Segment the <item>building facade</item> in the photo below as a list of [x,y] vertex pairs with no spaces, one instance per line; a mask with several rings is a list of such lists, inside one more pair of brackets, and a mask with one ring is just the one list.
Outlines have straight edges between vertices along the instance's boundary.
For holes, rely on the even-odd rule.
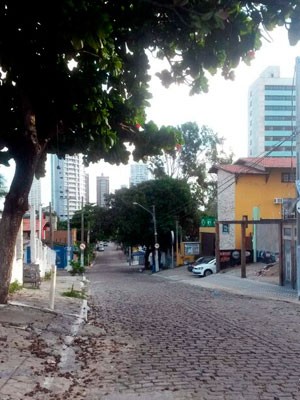
[[271,66],[264,70],[257,80],[250,86],[248,93],[248,156],[253,157],[263,157],[267,156],[276,157],[287,157],[295,155],[295,139],[293,136],[295,130],[296,116],[296,97],[295,84],[292,78],[284,78],[280,77],[280,68],[277,66]]
[[87,205],[90,201],[89,192],[90,192],[89,188],[90,190],[89,179],[89,174],[87,173],[85,173],[85,202]]
[[85,169],[83,164],[81,155],[70,156],[66,155],[65,159],[60,159],[55,155],[51,155],[51,177],[52,191],[51,196],[53,209],[61,220],[66,220],[72,217],[74,213],[82,208],[82,204],[85,205],[86,199],[86,188]]
[[148,167],[148,165],[143,163],[136,163],[131,165],[130,166],[130,183],[129,181],[130,187],[131,187],[140,183],[146,181],[150,179],[150,175]]
[[34,206],[36,211],[38,211],[41,205],[41,180],[34,177],[31,189],[29,195],[28,201],[30,206]]
[[[275,157],[266,157],[262,158],[241,158],[231,165],[221,165],[211,168],[210,172],[217,174],[218,194],[218,221],[239,221],[246,217],[250,220],[255,219],[272,219],[276,220],[284,218],[294,218],[296,193],[295,184],[296,163],[295,158]],[[220,249],[241,249],[241,229],[240,225],[225,223],[220,230]],[[253,225],[249,224],[246,231],[246,236],[251,240],[254,234]],[[272,230],[268,227],[269,230],[264,239],[272,236]],[[257,246],[258,250],[260,245],[258,242]]]
[[106,207],[106,197],[109,193],[109,177],[103,175],[96,177],[96,197],[97,205],[100,207]]

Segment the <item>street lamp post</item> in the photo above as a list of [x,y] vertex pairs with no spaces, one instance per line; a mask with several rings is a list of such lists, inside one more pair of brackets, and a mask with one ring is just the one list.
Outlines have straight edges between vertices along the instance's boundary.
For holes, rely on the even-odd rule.
[[71,267],[70,266],[71,256],[71,246],[70,229],[70,224],[69,207],[69,192],[67,189],[67,268]]
[[155,268],[155,272],[158,272],[159,268],[159,262],[158,251],[159,245],[157,239],[157,233],[156,216],[155,207],[153,204],[152,209],[153,210],[152,212],[148,209],[142,205],[136,202],[133,202],[133,204],[139,206],[151,215],[153,219],[154,231],[154,256]]

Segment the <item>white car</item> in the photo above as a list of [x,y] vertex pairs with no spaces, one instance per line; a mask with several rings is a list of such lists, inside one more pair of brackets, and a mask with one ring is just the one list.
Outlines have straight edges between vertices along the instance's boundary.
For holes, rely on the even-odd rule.
[[101,244],[97,244],[96,247],[96,251],[100,251],[100,252],[104,251],[104,247],[103,243],[99,243]]
[[213,259],[207,263],[197,265],[192,269],[192,273],[199,276],[203,276],[205,277],[214,273],[216,273],[216,260],[215,258]]

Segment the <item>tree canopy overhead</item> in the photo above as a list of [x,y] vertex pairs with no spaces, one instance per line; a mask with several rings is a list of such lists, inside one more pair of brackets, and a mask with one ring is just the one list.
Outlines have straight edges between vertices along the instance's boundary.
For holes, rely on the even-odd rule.
[[[232,77],[233,70],[241,60],[249,62],[261,44],[261,31],[283,24],[287,26],[291,43],[295,44],[299,38],[299,2],[282,0],[246,1],[232,1],[152,0],[120,1],[68,0],[55,0],[47,6],[42,2],[10,0],[0,3],[0,64],[2,71],[0,91],[0,103],[2,118],[0,137],[0,147],[9,149],[2,153],[1,161],[6,162],[11,158],[17,158],[22,144],[28,146],[29,137],[36,134],[40,153],[36,173],[38,177],[44,173],[45,152],[52,152],[62,156],[66,153],[83,153],[88,161],[94,162],[102,158],[111,163],[127,162],[129,154],[124,145],[126,141],[138,142],[143,133],[139,132],[136,124],[144,124],[147,101],[150,97],[149,88],[148,62],[146,49],[169,62],[170,68],[159,73],[163,83],[166,87],[172,83],[188,83],[193,94],[208,89],[205,71],[215,73],[219,67],[226,78]],[[35,127],[35,133],[27,133]],[[69,65],[72,60],[73,70]],[[142,156],[137,149],[138,157]]]
[[[163,84],[167,86],[173,83],[189,83],[192,94],[208,90],[206,71],[213,73],[221,69],[225,78],[232,78],[233,70],[241,60],[249,62],[261,44],[260,38],[262,29],[271,29],[277,25],[286,24],[291,44],[296,44],[299,39],[300,1],[274,0],[251,1],[241,0],[131,0],[55,0],[46,3],[38,0],[3,0],[0,4],[0,104],[1,114],[0,137],[0,163],[7,165],[12,158],[15,162],[16,168],[11,187],[6,197],[0,228],[0,236],[6,238],[6,243],[0,243],[0,303],[6,302],[16,237],[24,213],[28,208],[28,194],[35,174],[37,178],[44,174],[47,153],[54,153],[62,157],[66,154],[83,153],[87,163],[103,159],[111,163],[126,163],[129,156],[126,143],[135,144],[134,156],[136,160],[159,151],[155,138],[157,133],[151,124],[145,124],[145,108],[150,97],[149,88],[149,64],[146,51],[150,51],[158,57],[168,59],[169,69],[159,73]],[[162,146],[176,145],[176,132],[170,132]],[[144,130],[138,129],[141,124]]]

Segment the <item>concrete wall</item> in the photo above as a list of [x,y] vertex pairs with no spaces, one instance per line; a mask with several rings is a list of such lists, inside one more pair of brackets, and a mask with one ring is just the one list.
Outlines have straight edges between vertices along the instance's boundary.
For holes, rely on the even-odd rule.
[[[218,220],[235,220],[235,179],[234,175],[219,169],[218,174]],[[228,233],[224,233],[221,224],[220,227],[220,249],[235,249],[235,228],[233,225],[229,226],[229,230]]]
[[[59,244],[63,244],[67,245],[67,231],[65,230],[56,230],[58,231],[53,231],[53,242]],[[71,228],[70,233],[71,244],[74,244],[76,241],[77,229],[72,229]],[[49,241],[50,241],[50,231],[46,231],[46,240]]]
[[280,239],[279,232],[279,228],[277,224],[269,224],[267,225],[263,224],[259,225],[258,223],[257,228],[257,251],[268,251],[272,253],[278,253],[279,251],[279,243]]

